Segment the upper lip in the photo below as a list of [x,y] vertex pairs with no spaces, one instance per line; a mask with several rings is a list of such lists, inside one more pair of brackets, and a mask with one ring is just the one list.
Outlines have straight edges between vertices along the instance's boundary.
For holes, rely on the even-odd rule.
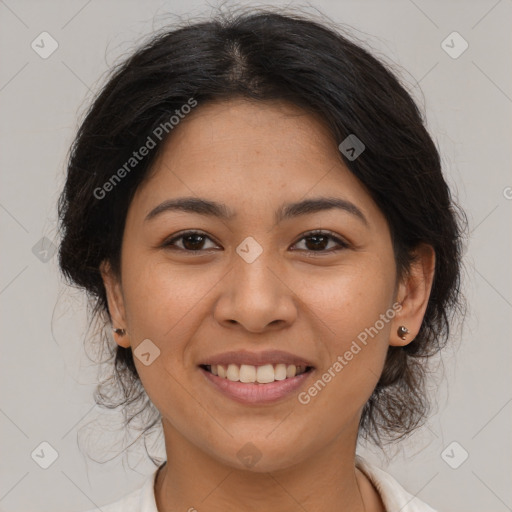
[[221,353],[207,358],[200,364],[205,365],[226,365],[233,364],[242,365],[242,364],[258,366],[268,364],[292,364],[296,366],[313,366],[311,362],[304,358],[281,350],[271,350],[259,352],[252,352],[243,350],[241,351],[233,351]]

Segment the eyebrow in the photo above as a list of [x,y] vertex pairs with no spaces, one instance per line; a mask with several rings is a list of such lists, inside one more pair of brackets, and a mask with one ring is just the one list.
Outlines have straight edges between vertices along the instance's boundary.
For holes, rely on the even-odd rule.
[[[337,209],[344,211],[351,214],[360,220],[367,226],[369,225],[367,220],[363,213],[356,205],[349,201],[344,199],[332,197],[318,197],[297,202],[284,204],[275,213],[274,220],[276,224],[285,220],[326,210]],[[151,210],[144,219],[145,223],[165,212],[172,211],[180,211],[218,218],[224,220],[231,220],[236,217],[236,213],[230,209],[224,204],[202,198],[192,197],[184,197],[182,198],[170,199],[163,202]]]

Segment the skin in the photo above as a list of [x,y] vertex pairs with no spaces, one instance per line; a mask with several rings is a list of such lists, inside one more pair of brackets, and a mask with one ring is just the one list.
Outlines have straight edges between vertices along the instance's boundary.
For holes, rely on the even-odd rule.
[[[136,367],[147,393],[161,413],[168,462],[158,474],[155,489],[159,512],[191,509],[209,512],[243,510],[258,512],[307,510],[384,512],[378,492],[355,464],[354,458],[361,410],[378,382],[388,347],[410,344],[419,330],[432,284],[435,256],[431,246],[418,246],[416,260],[406,278],[397,276],[388,223],[365,188],[345,167],[334,140],[320,119],[288,103],[233,100],[200,105],[172,131],[147,180],[139,186],[129,208],[122,244],[121,275],[116,277],[106,261],[101,267],[113,325],[127,330],[126,336],[116,336],[117,344],[134,349],[147,338],[160,349],[160,355],[147,367],[135,356]],[[299,404],[296,392],[278,403],[255,406],[238,403],[221,394],[206,380],[198,367],[206,357],[232,350],[260,351],[278,348],[312,360],[315,370],[300,392],[313,384],[350,346],[353,340],[399,302],[402,308],[356,356],[307,405]],[[238,214],[234,219],[224,220],[188,212],[168,211],[145,222],[145,215],[166,199],[194,196],[221,202]],[[274,213],[283,203],[323,196],[342,198],[356,205],[367,219],[367,225],[354,214],[338,209],[324,210],[274,223]],[[263,253],[250,265],[234,250],[249,235],[260,244]],[[330,237],[319,250],[304,234],[313,229],[328,230],[349,244],[341,249]],[[197,230],[206,235],[202,247],[180,238],[173,249],[162,244],[184,230]],[[236,455],[250,441],[262,458],[250,469]],[[409,333],[403,341],[396,332],[400,325],[408,326]],[[192,254],[190,248],[199,247],[203,252]]]

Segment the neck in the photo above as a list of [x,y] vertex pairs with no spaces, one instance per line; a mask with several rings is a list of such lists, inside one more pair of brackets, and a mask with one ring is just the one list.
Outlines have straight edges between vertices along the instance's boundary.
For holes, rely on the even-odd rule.
[[185,439],[169,424],[163,420],[167,462],[160,471],[155,486],[155,495],[158,512],[168,512],[179,510],[204,510],[210,512],[217,512],[229,510],[245,510],[253,512],[267,512],[272,509],[284,512],[295,512],[300,509],[328,512],[370,512],[384,510],[378,507],[380,499],[364,475],[355,468],[355,450],[356,436],[339,436],[333,443],[311,457],[292,466],[263,472],[236,468],[218,460]]

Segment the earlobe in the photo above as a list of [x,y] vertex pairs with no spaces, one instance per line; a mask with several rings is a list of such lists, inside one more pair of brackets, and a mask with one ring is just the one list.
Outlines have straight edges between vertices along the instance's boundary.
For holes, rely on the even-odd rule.
[[401,305],[401,309],[395,316],[389,342],[390,346],[404,346],[413,341],[420,329],[427,307],[432,287],[435,271],[435,252],[432,246],[425,244],[418,244],[413,253],[413,260],[408,271],[404,275],[398,287],[397,300]]
[[114,338],[117,344],[127,349],[130,345],[128,334],[126,330],[126,319],[123,294],[121,288],[118,277],[114,275],[109,261],[103,261],[100,265],[100,270],[107,297],[108,307],[112,323]]

